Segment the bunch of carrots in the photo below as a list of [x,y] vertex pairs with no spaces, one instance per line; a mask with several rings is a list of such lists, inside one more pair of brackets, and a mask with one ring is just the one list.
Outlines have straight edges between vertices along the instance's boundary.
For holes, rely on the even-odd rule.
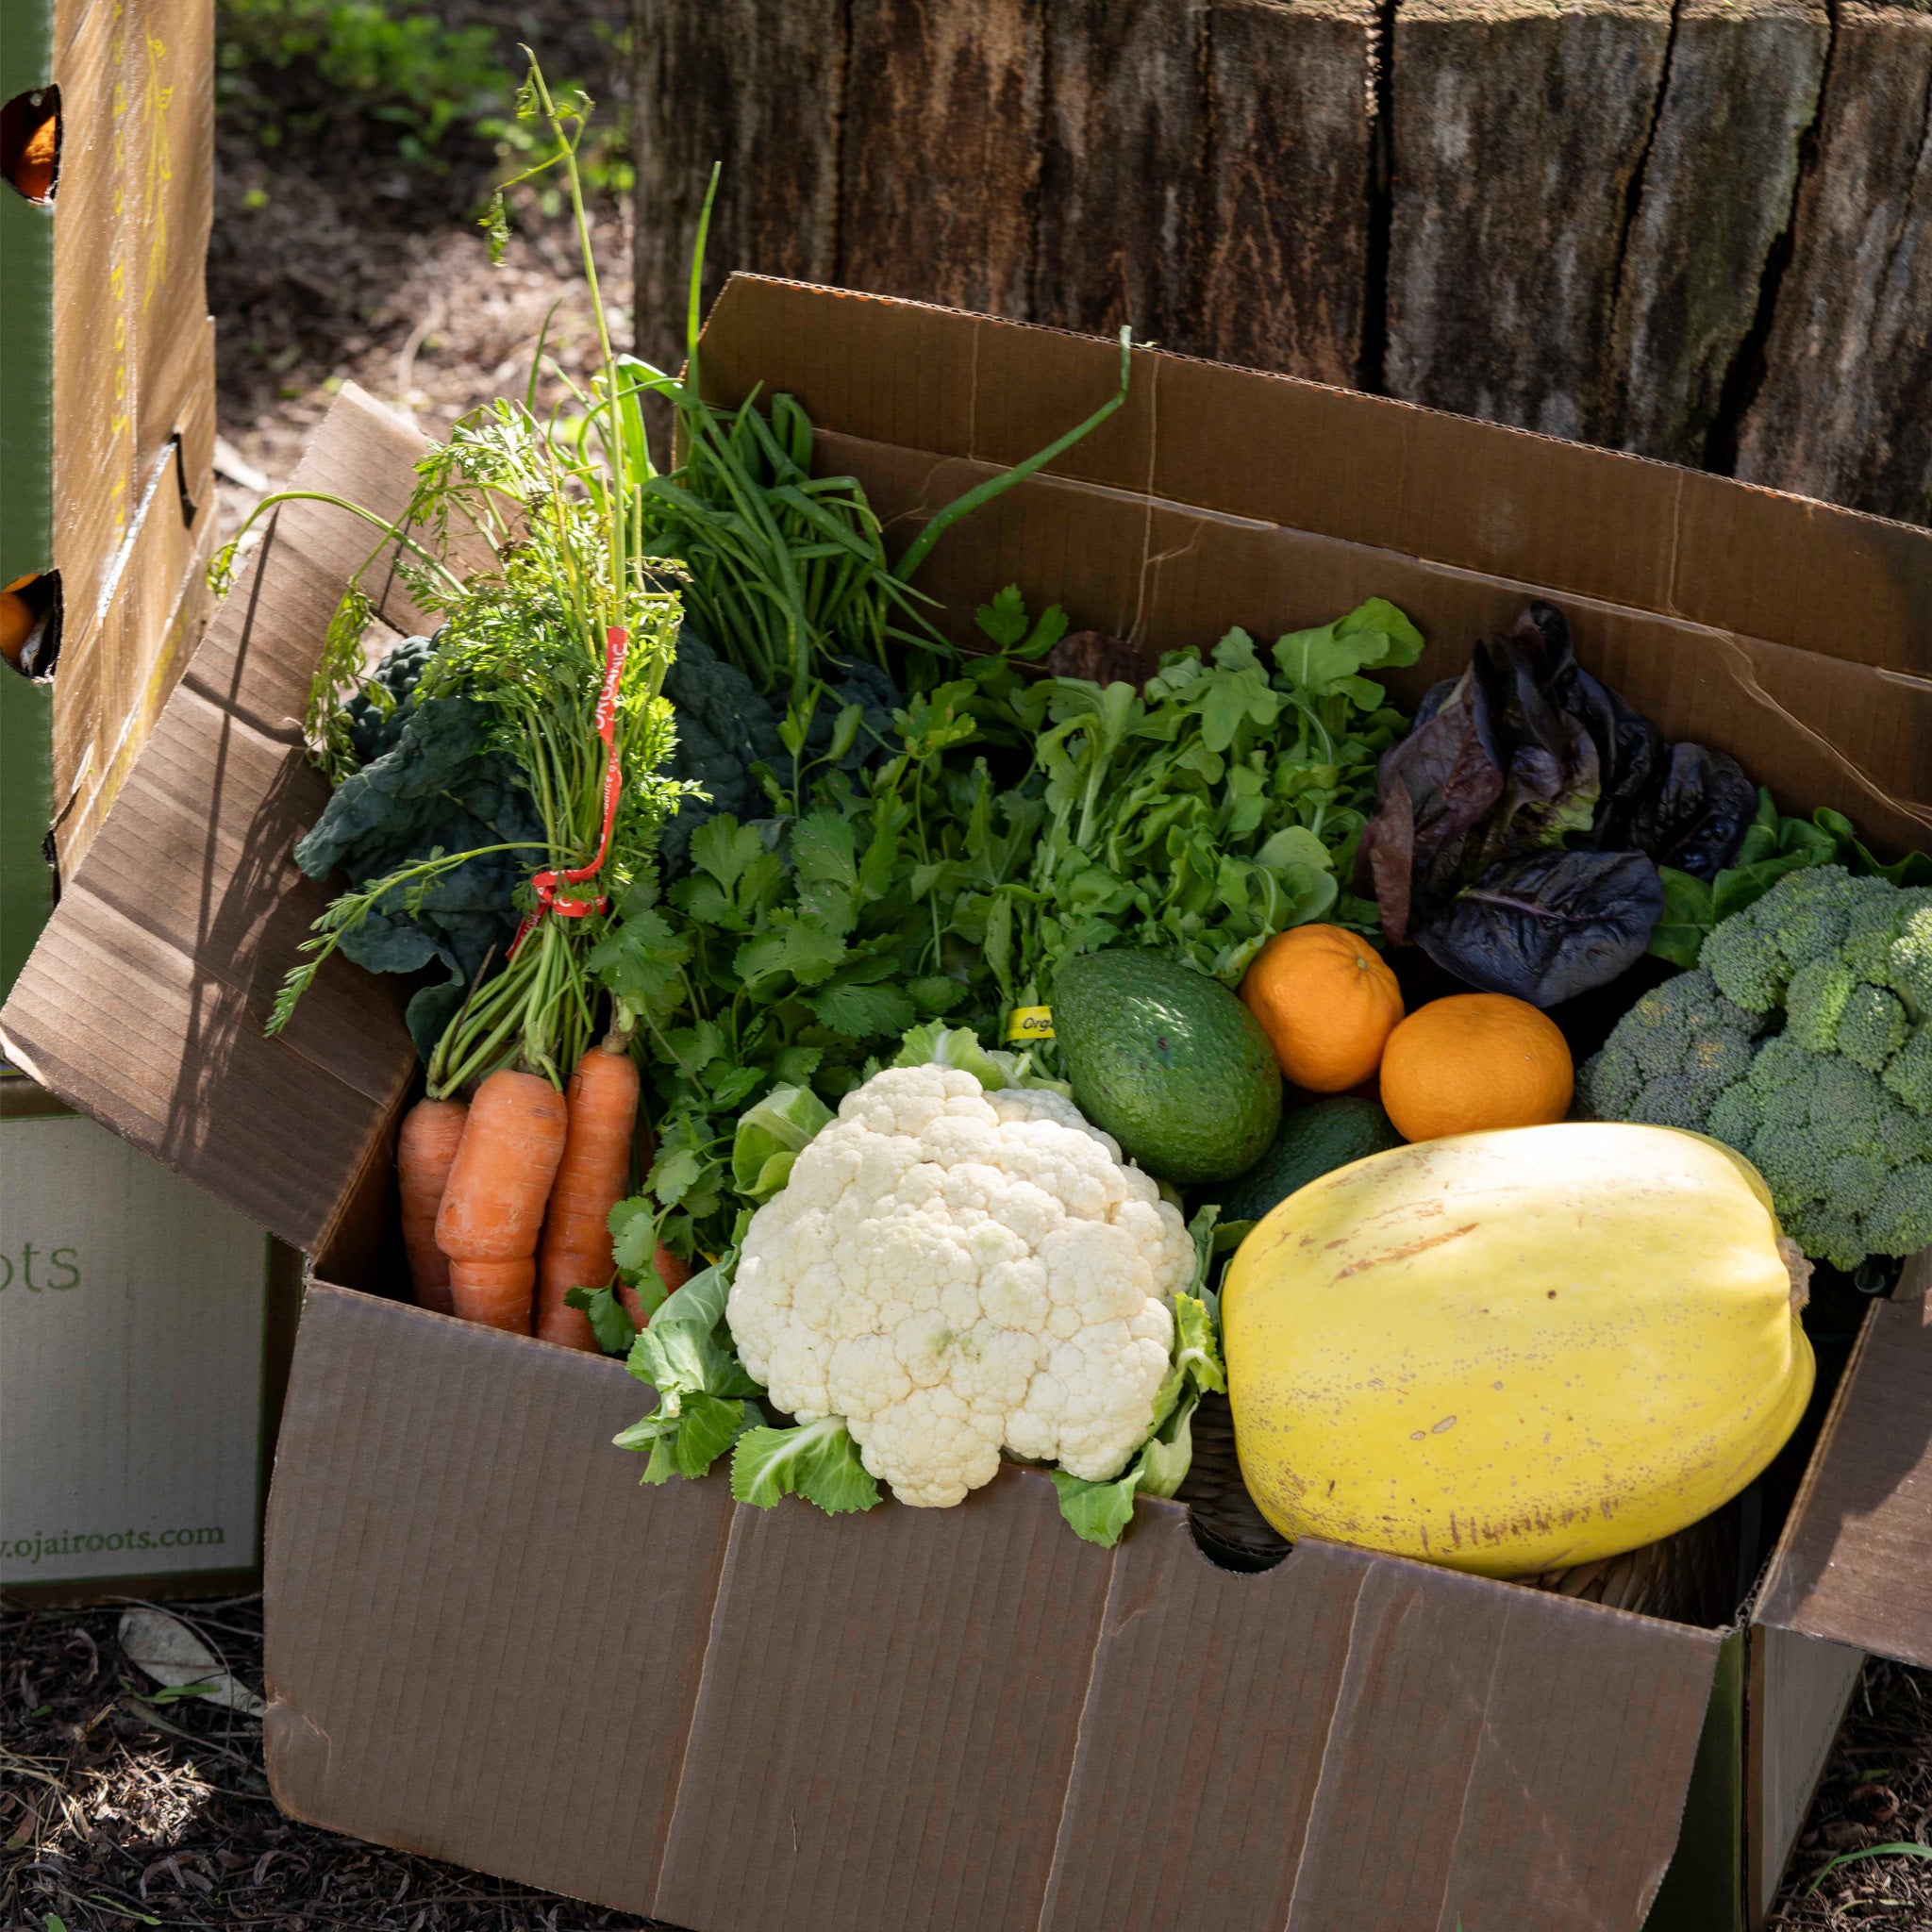
[[[587,1316],[565,1299],[574,1289],[608,1286],[616,1274],[608,1216],[629,1190],[641,1085],[627,1036],[614,1028],[584,1053],[562,1094],[548,1080],[515,1068],[501,1068],[484,1079],[473,1100],[425,1097],[406,1115],[397,1147],[403,1234],[417,1299],[424,1306],[521,1334],[534,1332],[541,1339],[591,1352],[598,1348]],[[689,1279],[689,1267],[659,1245],[656,1264],[668,1291]],[[627,1310],[638,1327],[646,1318],[632,1291],[624,1290]]]
[[[604,994],[585,961],[629,895],[654,892],[651,848],[683,789],[660,774],[674,743],[670,708],[660,691],[681,616],[674,569],[646,550],[640,504],[650,468],[639,395],[645,383],[611,353],[575,157],[590,103],[556,101],[532,58],[518,111],[547,125],[556,147],[518,180],[561,169],[577,225],[604,361],[569,422],[537,417],[534,371],[525,401],[500,400],[472,414],[422,460],[409,508],[393,523],[327,492],[281,492],[258,507],[258,516],[298,495],[327,502],[375,525],[380,535],[332,623],[307,726],[320,762],[334,774],[346,752],[346,700],[369,689],[360,650],[371,605],[360,584],[371,568],[391,562],[420,605],[442,620],[419,694],[462,693],[492,708],[491,742],[514,759],[545,828],[519,900],[524,921],[499,970],[480,973],[428,1060],[426,1093],[405,1117],[397,1148],[403,1231],[413,1285],[422,1305],[499,1328],[594,1351],[590,1320],[566,1295],[611,1284],[615,1271],[608,1217],[630,1183],[641,1085],[631,1049],[634,1017],[616,1000],[598,1038]],[[323,916],[280,996],[268,1030],[277,1032],[341,939],[375,912],[418,902],[479,852],[434,852],[337,899]],[[489,546],[489,568],[459,574],[445,561],[452,526]],[[682,1264],[660,1253],[668,1286],[680,1285]],[[217,573],[232,571],[232,543]]]

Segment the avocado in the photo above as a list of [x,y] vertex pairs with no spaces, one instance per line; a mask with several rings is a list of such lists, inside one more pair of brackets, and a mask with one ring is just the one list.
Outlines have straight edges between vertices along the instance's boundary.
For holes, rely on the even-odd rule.
[[1281,1074],[1270,1042],[1254,1016],[1227,988],[1159,951],[1124,947],[1073,958],[1056,975],[1052,999],[1055,1033],[1075,1102],[1087,1118],[1118,1140],[1124,1154],[1158,1179],[1189,1183],[1230,1179],[1253,1166],[1274,1141],[1283,1105]]
[[1288,1112],[1269,1151],[1224,1193],[1222,1202],[1222,1222],[1257,1221],[1287,1197],[1321,1175],[1372,1155],[1406,1144],[1382,1108],[1373,1101],[1354,1096],[1337,1096]]

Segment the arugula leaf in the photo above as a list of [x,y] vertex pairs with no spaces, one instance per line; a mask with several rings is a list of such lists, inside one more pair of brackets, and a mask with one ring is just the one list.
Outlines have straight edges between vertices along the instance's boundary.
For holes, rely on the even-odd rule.
[[868,1510],[881,1501],[876,1482],[863,1467],[844,1421],[831,1417],[784,1429],[770,1427],[754,1429],[740,1438],[732,1457],[731,1485],[734,1500],[761,1507],[774,1507],[784,1494],[796,1493],[829,1514]]
[[638,1332],[625,1309],[610,1288],[589,1289],[576,1287],[567,1291],[564,1297],[565,1305],[585,1311],[599,1348],[607,1355],[627,1355]]
[[1423,635],[1395,604],[1379,597],[1371,597],[1337,623],[1337,634],[1356,641],[1361,652],[1360,662],[1364,668],[1405,668],[1418,661],[1425,645]]

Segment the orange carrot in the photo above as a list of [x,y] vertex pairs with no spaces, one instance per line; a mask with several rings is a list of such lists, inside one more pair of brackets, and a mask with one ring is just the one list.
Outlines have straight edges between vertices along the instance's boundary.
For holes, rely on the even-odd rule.
[[468,1109],[462,1101],[424,1099],[418,1102],[405,1117],[399,1136],[397,1164],[401,1199],[402,1232],[416,1299],[422,1307],[450,1313],[449,1261],[436,1243],[436,1226],[439,1210],[464,1131]]
[[[654,1266],[667,1294],[684,1286],[696,1272],[660,1241],[655,1249]],[[627,1284],[620,1284],[617,1296],[635,1325],[640,1328],[648,1325],[641,1300],[634,1288]]]
[[454,1312],[461,1318],[519,1333],[529,1334],[536,1275],[535,1257],[546,1201],[564,1146],[568,1116],[564,1096],[541,1074],[503,1068],[485,1078],[475,1093],[436,1222],[436,1241],[450,1262],[449,1283]]
[[640,1077],[626,1042],[614,1032],[584,1053],[567,1087],[568,1134],[548,1203],[539,1258],[539,1338],[592,1353],[599,1348],[586,1313],[564,1303],[572,1288],[598,1289],[610,1283],[615,1266],[607,1218],[625,1191],[640,1096]]

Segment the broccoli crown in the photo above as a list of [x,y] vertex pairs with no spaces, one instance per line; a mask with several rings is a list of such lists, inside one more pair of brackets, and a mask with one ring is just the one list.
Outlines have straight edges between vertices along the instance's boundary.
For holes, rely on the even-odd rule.
[[1849,1270],[1873,1253],[1899,1256],[1932,1241],[1932,1124],[1906,1109],[1874,1074],[1838,1053],[1819,1054],[1803,1047],[1787,1031],[1759,1047],[1747,1080],[1712,1109],[1706,1128],[1747,1156],[1763,1174],[1787,1231],[1810,1255]]
[[[1870,1254],[1905,1254],[1932,1241],[1932,1108],[1913,1111],[1912,1095],[1932,1096],[1932,1024],[1907,1037],[1906,1008],[1890,990],[1843,975],[1839,958],[1815,956],[1790,975],[1790,1024],[1766,1037],[1775,1016],[1755,1016],[1725,996],[1716,976],[1704,969],[1679,975],[1640,998],[1578,1075],[1579,1108],[1589,1116],[1704,1131],[1738,1150],[1759,1168],[1787,1231],[1813,1257],[1851,1269]],[[1811,1043],[1828,1032],[1833,1044]]]
[[1704,942],[1699,965],[1736,1007],[1769,1018],[1784,1008],[1786,1038],[1813,1054],[1841,1056],[1861,1070],[1883,1078],[1896,1100],[1919,1113],[1932,1113],[1932,889],[1900,889],[1878,877],[1855,877],[1842,867],[1827,866],[1790,873],[1754,905],[1720,923]]
[[1886,1062],[1882,1077],[1887,1088],[1913,1113],[1932,1120],[1932,1022],[1921,1023],[1903,1046]]
[[1888,946],[1884,972],[1864,975],[1890,986],[1915,1018],[1932,1017],[1932,889],[1920,888],[1901,891],[1899,897],[1908,902]]
[[1724,998],[1707,972],[1683,973],[1641,996],[1623,1019],[1601,1052],[1586,1062],[1579,1075],[1579,1095],[1583,1108],[1595,1117],[1704,1131],[1705,1117],[1722,1093],[1746,1076],[1762,1022]]

